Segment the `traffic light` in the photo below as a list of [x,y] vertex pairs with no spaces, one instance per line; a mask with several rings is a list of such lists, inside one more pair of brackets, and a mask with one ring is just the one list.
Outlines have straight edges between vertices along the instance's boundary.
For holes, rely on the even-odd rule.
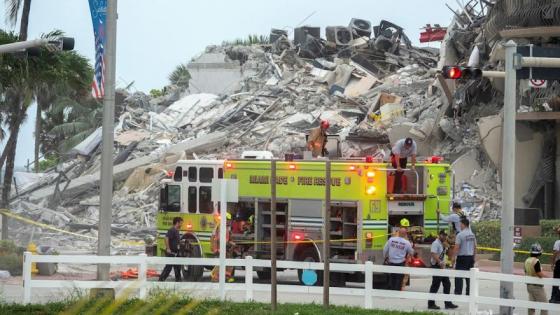
[[474,67],[454,66],[444,66],[442,69],[442,74],[444,78],[449,79],[458,80],[456,79],[474,80],[478,80],[482,78],[482,69]]

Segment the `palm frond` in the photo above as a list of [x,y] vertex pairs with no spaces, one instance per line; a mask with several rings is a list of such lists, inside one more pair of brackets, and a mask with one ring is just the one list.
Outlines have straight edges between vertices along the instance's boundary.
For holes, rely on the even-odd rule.
[[6,22],[13,27],[14,26],[16,25],[20,9],[22,4],[22,0],[5,0],[6,8]]

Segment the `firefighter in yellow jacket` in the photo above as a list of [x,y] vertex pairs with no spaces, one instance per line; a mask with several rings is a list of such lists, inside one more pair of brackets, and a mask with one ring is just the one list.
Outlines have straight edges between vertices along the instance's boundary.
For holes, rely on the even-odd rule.
[[[220,218],[219,214],[214,216],[215,225],[216,225],[212,234],[211,242],[213,255],[219,256],[220,246]],[[233,258],[233,252],[235,243],[231,241],[231,230],[232,216],[228,211],[226,214],[227,225],[226,223],[226,258]],[[230,266],[226,266],[226,282],[234,282],[234,267]],[[219,281],[219,266],[215,266],[211,273],[211,280],[215,282]]]
[[310,135],[308,139],[308,143],[307,145],[308,149],[312,151],[313,157],[324,156],[328,155],[328,152],[325,147],[327,142],[327,136],[326,132],[330,126],[329,122],[325,120],[320,122],[320,126],[312,130]]

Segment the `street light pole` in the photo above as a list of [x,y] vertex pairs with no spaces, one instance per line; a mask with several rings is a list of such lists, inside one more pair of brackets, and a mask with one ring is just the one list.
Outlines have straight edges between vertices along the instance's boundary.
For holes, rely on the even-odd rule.
[[[112,216],[113,174],[114,126],[115,90],[116,46],[117,8],[117,0],[107,0],[107,6],[106,25],[105,66],[104,105],[103,114],[102,137],[101,171],[100,178],[100,206],[98,236],[98,255],[103,256],[110,255],[111,228]],[[97,279],[103,281],[109,280],[109,276],[110,264],[99,264],[97,270]]]
[[[505,54],[505,81],[504,104],[502,164],[502,207],[501,230],[501,273],[508,274],[513,274],[513,261],[514,257],[513,244],[514,208],[515,180],[515,156],[516,134],[516,113],[517,79],[516,69],[514,67],[514,56],[517,51],[517,45],[512,40],[505,44],[506,49]],[[513,283],[500,281],[500,298],[513,299]],[[506,306],[500,306],[500,314],[512,314],[513,308]]]

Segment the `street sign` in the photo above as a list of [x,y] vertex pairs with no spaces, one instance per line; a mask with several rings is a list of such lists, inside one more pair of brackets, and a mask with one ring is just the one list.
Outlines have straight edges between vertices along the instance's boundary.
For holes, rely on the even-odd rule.
[[[523,68],[517,70],[517,79],[527,79],[550,80],[555,80],[560,79],[560,68]],[[544,48],[539,46],[532,45],[528,46],[517,46],[517,54],[518,54],[524,57],[539,57],[556,58],[560,58],[560,48]]]
[[534,79],[530,79],[528,82],[528,86],[532,88],[547,88],[547,80]]
[[522,235],[522,228],[520,227],[516,227],[518,226],[514,227],[514,237],[521,237]]

